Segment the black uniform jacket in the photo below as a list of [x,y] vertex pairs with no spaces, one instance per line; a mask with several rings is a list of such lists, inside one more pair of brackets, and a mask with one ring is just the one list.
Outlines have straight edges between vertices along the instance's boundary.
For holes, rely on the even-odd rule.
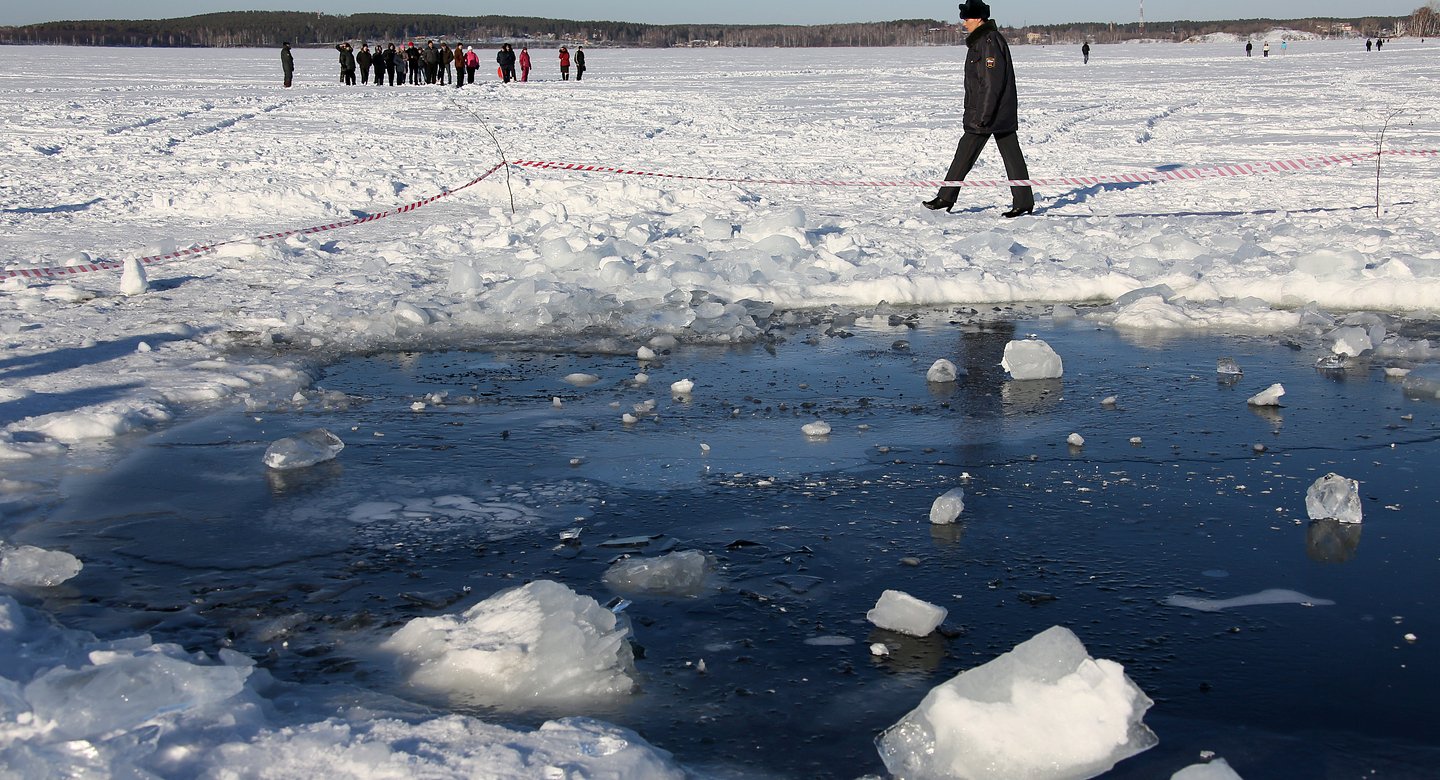
[[967,37],[968,54],[966,59],[964,80],[965,94],[963,127],[966,132],[982,134],[994,134],[1018,131],[1017,96],[1013,66],[1008,45],[992,20],[986,20]]

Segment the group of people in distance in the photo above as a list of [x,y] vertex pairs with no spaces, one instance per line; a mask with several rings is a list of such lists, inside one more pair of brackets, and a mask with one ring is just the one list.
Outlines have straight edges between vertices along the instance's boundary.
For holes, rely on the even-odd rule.
[[[361,84],[369,84],[373,73],[375,85],[432,84],[462,86],[467,83],[473,84],[480,65],[480,55],[470,46],[430,40],[422,47],[412,41],[397,48],[395,43],[377,44],[373,51],[364,41],[357,51],[349,41],[338,44],[341,84],[352,85]],[[518,54],[510,43],[504,43],[496,55],[497,73],[504,82],[528,82],[532,64],[528,46],[522,45]],[[290,43],[282,44],[281,59],[285,87],[292,87],[294,64]],[[573,57],[567,47],[563,46],[557,52],[562,80],[569,80]],[[583,47],[577,47],[573,59],[576,81],[582,80],[586,68]]]

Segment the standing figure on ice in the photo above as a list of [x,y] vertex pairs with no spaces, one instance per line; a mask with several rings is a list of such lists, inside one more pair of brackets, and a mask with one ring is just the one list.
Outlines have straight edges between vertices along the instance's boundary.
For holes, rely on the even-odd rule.
[[1081,49],[1083,61],[1082,64],[1088,64],[1090,53],[1090,46],[1088,41],[1083,43]]
[[294,59],[288,42],[283,42],[280,55],[282,64],[283,80],[283,86],[289,89],[292,85],[294,67]]
[[[982,0],[966,0],[959,8],[963,26],[967,33],[967,54],[964,71],[964,91],[963,132],[945,181],[963,181],[970,171],[990,137],[994,136],[1010,180],[1024,180],[1030,177],[1016,134],[1018,129],[1018,103],[1013,65],[1007,43],[990,17],[990,7]],[[1034,207],[1033,189],[1028,186],[1011,186],[1012,206],[1002,216],[1012,218],[1031,213]],[[950,211],[958,198],[959,187],[941,187],[935,198],[921,204],[929,209]]]

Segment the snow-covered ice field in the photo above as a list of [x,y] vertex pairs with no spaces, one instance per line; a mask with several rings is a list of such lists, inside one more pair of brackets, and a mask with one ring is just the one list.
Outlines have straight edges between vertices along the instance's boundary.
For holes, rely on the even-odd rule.
[[[139,769],[163,776],[501,776],[853,775],[883,771],[870,741],[936,685],[1056,623],[1072,626],[1096,656],[1118,659],[1153,699],[1161,745],[1115,776],[1166,776],[1211,747],[1271,775],[1339,740],[1337,767],[1421,777],[1437,745],[1401,724],[1433,717],[1434,664],[1411,657],[1437,623],[1421,597],[1435,539],[1411,526],[1438,498],[1411,469],[1434,453],[1435,339],[1440,298],[1440,191],[1435,157],[1386,157],[1377,200],[1374,164],[1196,182],[1039,189],[1036,216],[1003,221],[1004,189],[965,189],[955,215],[920,209],[931,190],[724,184],[514,169],[405,215],[282,241],[239,241],[198,257],[156,264],[125,295],[119,271],[0,283],[0,541],[74,553],[86,569],[62,586],[27,581],[66,578],[73,560],[5,547],[0,598],[0,766],[33,777],[50,765],[120,777]],[[505,157],[612,165],[674,174],[775,179],[938,179],[959,135],[961,49],[591,51],[585,82],[561,82],[547,49],[525,85],[340,87],[333,51],[297,50],[297,87],[281,90],[276,51],[193,51],[17,47],[0,77],[0,261],[6,271],[133,257],[372,215],[464,184]],[[1111,174],[1371,151],[1387,117],[1386,148],[1440,149],[1439,46],[1399,40],[1372,54],[1354,42],[1292,42],[1285,54],[1246,59],[1237,44],[1097,46],[1084,67],[1076,47],[1016,47],[1024,149],[1033,177]],[[411,617],[455,614],[510,584],[554,578],[607,604],[600,576],[615,555],[646,548],[706,550],[719,568],[701,594],[630,607],[642,656],[627,661],[600,609],[547,594],[549,607],[590,620],[580,659],[548,664],[507,692],[443,673],[467,639],[415,639],[398,671],[382,662],[384,640]],[[917,641],[871,636],[864,609],[894,581],[951,608],[948,633]],[[1364,483],[1369,532],[1358,559],[1359,530],[1301,523],[1304,487],[1325,471],[1345,469]],[[1164,598],[1240,599],[1277,588],[1317,606],[1296,617],[1207,622]],[[310,427],[331,427],[348,445],[336,461],[295,472],[264,472],[265,445]],[[1066,358],[1063,385],[1002,381],[996,346],[1039,333]],[[975,473],[974,507],[999,524],[950,532],[927,528],[928,502],[960,479],[956,464]],[[934,357],[971,360],[960,392],[926,389],[924,371]],[[1281,685],[1290,652],[1361,657],[1359,676],[1311,659]],[[1246,365],[1244,385],[1215,387],[1214,359],[1232,352]],[[1336,733],[1346,701],[1373,693],[1361,727]],[[1273,380],[1290,389],[1279,411],[1244,404]],[[581,713],[633,726],[676,759],[603,722],[544,719]],[[1249,688],[1259,711],[1237,734],[1223,727]],[[608,652],[622,655],[592,678],[554,679]],[[1011,607],[993,620],[964,608],[994,591]],[[799,427],[819,414],[836,427],[829,439],[806,440]],[[1101,522],[1078,531],[1057,521],[1098,504]],[[992,148],[971,178],[1004,178]],[[1380,599],[1352,580],[1399,579]],[[1144,412],[1116,424],[1101,398]],[[848,539],[829,523],[885,523]],[[559,379],[577,371],[602,377],[590,390]],[[668,388],[687,375],[698,379],[693,400]],[[1293,734],[1280,723],[1287,706],[1306,713]],[[1147,526],[1150,515],[1175,516],[1186,530]],[[1062,542],[1028,539],[1027,516]],[[49,627],[46,611],[98,638]],[[633,357],[647,343],[662,354],[648,367]],[[1086,445],[1067,451],[1065,435],[1082,426]],[[871,662],[877,640],[895,656]]]

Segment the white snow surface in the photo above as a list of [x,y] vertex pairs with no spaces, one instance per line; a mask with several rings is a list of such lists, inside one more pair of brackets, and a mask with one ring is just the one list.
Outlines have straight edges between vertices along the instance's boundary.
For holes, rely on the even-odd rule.
[[[253,237],[348,220],[412,203],[466,183],[497,162],[487,126],[513,159],[576,161],[695,176],[814,179],[939,179],[960,132],[962,49],[810,50],[593,50],[586,82],[562,82],[541,67],[525,86],[341,88],[332,50],[297,50],[297,87],[280,89],[277,51],[26,48],[0,72],[0,177],[0,272],[124,260],[222,241],[236,242],[184,259],[47,280],[0,279],[1,463],[23,460],[165,424],[192,408],[215,404],[338,403],[306,392],[314,367],[356,352],[605,336],[662,351],[681,341],[722,343],[754,339],[772,313],[801,308],[1041,302],[1104,325],[1142,331],[1328,332],[1355,310],[1434,319],[1440,295],[1440,199],[1434,158],[1386,157],[1377,216],[1374,164],[1184,183],[1040,187],[1035,217],[1002,221],[1005,189],[966,189],[954,215],[918,208],[933,191],[724,183],[511,169],[425,207],[360,226],[270,240]],[[571,718],[524,733],[462,717],[396,719],[352,704],[280,717],[266,674],[237,652],[211,657],[137,637],[103,642],[59,627],[0,591],[0,741],[21,776],[535,777],[679,777],[668,756],[627,730]],[[1024,149],[1034,177],[1097,175],[1369,151],[1387,109],[1407,108],[1385,138],[1391,147],[1440,148],[1434,91],[1440,47],[1396,40],[1377,58],[1350,41],[1295,42],[1284,57],[1244,58],[1229,44],[1097,46],[1089,67],[1068,47],[1016,47]],[[25,552],[21,588],[54,583],[76,564]],[[1387,339],[1375,353],[1410,360],[1435,360],[1431,346]],[[1407,393],[1436,395],[1440,380],[1423,366],[1406,379]],[[985,151],[971,178],[1004,178],[994,148]],[[429,635],[433,663],[460,649]],[[612,666],[613,691],[627,687]]]
[[[169,421],[181,407],[303,388],[308,365],[353,351],[609,332],[642,344],[658,334],[716,343],[753,338],[769,310],[840,305],[1114,301],[1133,291],[1164,286],[1170,293],[1097,315],[1125,328],[1283,332],[1306,325],[1295,311],[1385,310],[1431,317],[1440,293],[1440,202],[1434,158],[1387,158],[1375,216],[1375,165],[1154,185],[1041,187],[1035,218],[1000,220],[1004,189],[965,189],[957,215],[918,209],[929,189],[753,185],[513,169],[420,209],[359,226],[277,240],[247,240],[278,231],[324,225],[397,207],[465,184],[497,161],[484,121],[512,159],[576,161],[695,176],[815,179],[935,180],[943,174],[958,135],[963,86],[943,64],[958,65],[961,49],[812,50],[597,50],[585,82],[562,82],[542,67],[526,85],[485,82],[464,89],[340,87],[331,50],[297,50],[297,87],[281,89],[276,50],[84,49],[86,68],[74,68],[75,48],[30,47],[0,74],[0,109],[23,120],[0,127],[0,173],[8,184],[0,217],[0,267],[11,270],[130,258],[239,238],[212,253],[147,266],[145,291],[116,270],[43,281],[9,279],[0,284],[0,332],[9,358],[43,368],[6,377],[7,390],[34,392],[4,423],[4,433],[36,432],[61,443],[111,437]],[[1032,176],[1098,175],[1370,150],[1384,109],[1404,105],[1407,119],[1386,135],[1392,147],[1440,148],[1436,46],[1398,39],[1379,58],[1344,40],[1297,42],[1284,57],[1243,58],[1234,44],[1099,46],[1089,67],[1068,47],[1015,47],[1025,150]],[[998,155],[987,148],[971,178],[1004,178]],[[374,142],[374,118],[384,117],[385,143]]]

